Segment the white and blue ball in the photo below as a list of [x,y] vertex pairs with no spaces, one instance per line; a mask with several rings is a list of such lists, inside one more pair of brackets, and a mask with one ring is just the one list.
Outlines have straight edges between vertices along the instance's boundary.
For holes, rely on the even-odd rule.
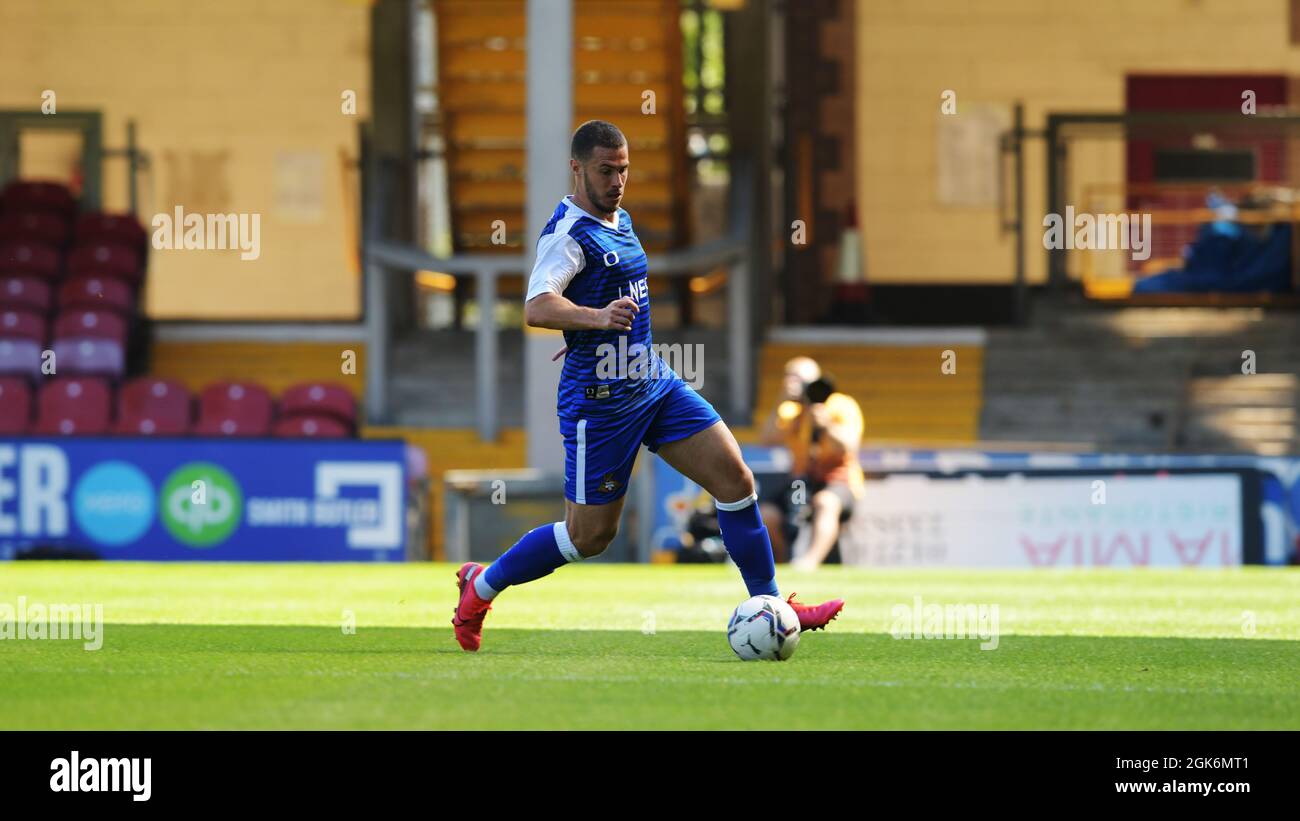
[[777,597],[768,595],[757,595],[737,606],[728,624],[727,633],[731,648],[743,660],[786,660],[793,655],[799,642],[800,630],[798,617],[788,603]]

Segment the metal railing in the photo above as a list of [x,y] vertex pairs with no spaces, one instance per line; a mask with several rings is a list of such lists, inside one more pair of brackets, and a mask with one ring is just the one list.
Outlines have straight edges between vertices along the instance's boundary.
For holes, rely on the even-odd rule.
[[[523,255],[466,254],[440,258],[414,246],[385,240],[370,239],[365,248],[367,366],[366,395],[367,417],[371,424],[388,423],[391,413],[388,391],[391,335],[388,316],[389,292],[395,277],[419,270],[432,270],[459,276],[474,276],[476,298],[480,307],[475,346],[475,405],[478,434],[483,441],[495,441],[499,430],[498,363],[498,327],[491,306],[495,304],[500,276],[525,273],[527,261]],[[651,256],[648,263],[650,276],[689,276],[723,267],[728,269],[727,296],[728,361],[732,370],[729,401],[731,413],[741,417],[748,414],[752,388],[751,314],[747,297],[749,274],[746,241],[733,236],[687,249]]]

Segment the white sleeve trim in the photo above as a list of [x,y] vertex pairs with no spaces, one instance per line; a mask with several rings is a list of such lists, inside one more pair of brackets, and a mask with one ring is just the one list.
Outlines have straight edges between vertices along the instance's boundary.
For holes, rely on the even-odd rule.
[[585,256],[579,243],[569,235],[558,230],[562,226],[557,226],[557,231],[543,237],[538,241],[536,262],[530,276],[525,302],[543,293],[562,294],[572,280],[585,266]]

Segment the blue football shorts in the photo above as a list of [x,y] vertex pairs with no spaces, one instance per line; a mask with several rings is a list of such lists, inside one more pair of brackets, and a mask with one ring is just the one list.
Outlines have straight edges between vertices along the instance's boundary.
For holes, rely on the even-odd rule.
[[596,505],[615,501],[624,495],[640,446],[645,445],[653,453],[662,445],[684,439],[722,420],[712,405],[678,377],[668,390],[631,412],[610,417],[559,418],[565,447],[565,497],[574,503]]

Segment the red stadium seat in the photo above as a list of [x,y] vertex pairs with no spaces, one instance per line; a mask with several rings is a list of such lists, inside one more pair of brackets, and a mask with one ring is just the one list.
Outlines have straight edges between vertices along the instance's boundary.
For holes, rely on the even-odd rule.
[[42,357],[46,339],[46,322],[42,316],[26,310],[0,310],[0,373],[36,378],[41,375]]
[[125,348],[122,342],[111,339],[100,339],[83,338],[79,339],[56,339],[51,346],[59,374],[101,375],[117,380],[125,374]]
[[116,313],[106,310],[73,309],[60,312],[55,318],[53,340],[98,339],[114,340],[120,344],[125,344],[127,330],[125,318]]
[[[59,290],[59,305],[62,310],[76,309],[101,310],[110,310],[126,316],[132,315],[134,307],[134,298],[130,287],[120,280],[112,277],[84,276],[66,280]],[[0,305],[4,302],[3,286],[0,282]]]
[[15,340],[22,339],[31,341],[42,345],[46,338],[46,324],[43,317],[33,312],[22,310],[6,310],[0,313],[0,338]]
[[113,214],[101,212],[89,212],[81,215],[76,222],[75,237],[77,244],[88,244],[100,242],[124,245],[138,252],[146,251],[147,235],[145,230],[132,214]]
[[42,314],[48,313],[51,306],[51,288],[47,281],[35,277],[14,275],[0,277],[0,309],[13,309],[30,311]]
[[41,387],[38,397],[38,416],[35,432],[40,434],[85,435],[100,435],[108,433],[111,413],[109,384],[106,380],[95,378],[74,378],[60,377],[46,383]]
[[140,279],[143,273],[138,253],[131,248],[118,243],[95,242],[88,244],[78,244],[68,256],[67,266],[69,274],[75,276],[88,276],[99,275],[115,277],[135,282]]
[[43,345],[28,339],[0,339],[0,374],[20,375],[25,378],[36,379],[42,377],[42,361]]
[[61,263],[60,254],[55,248],[39,243],[27,241],[12,241],[0,244],[0,274],[12,274],[16,275],[31,274],[47,278],[54,278],[60,275]]
[[20,435],[27,432],[31,422],[31,412],[32,394],[30,386],[26,379],[9,377],[0,379],[0,435]]
[[348,438],[351,434],[351,428],[333,416],[324,414],[315,415],[298,415],[278,420],[273,429],[273,434],[278,437],[337,438]]
[[293,385],[280,395],[280,414],[286,417],[302,415],[314,416],[323,414],[332,416],[350,428],[355,427],[356,417],[355,402],[350,392],[336,384],[316,382]]
[[118,434],[169,435],[186,435],[191,429],[192,397],[186,388],[178,382],[150,377],[140,377],[124,384],[119,390],[117,406],[117,421],[113,430]]
[[17,181],[8,184],[0,195],[0,211],[43,211],[59,213],[66,218],[71,216],[76,207],[75,201],[70,191],[62,184],[50,182],[29,182]]
[[270,393],[263,387],[254,383],[242,382],[220,382],[206,386],[199,396],[199,419],[195,427],[195,434],[215,436],[266,436],[270,432],[274,406]]
[[41,243],[60,248],[66,246],[70,233],[68,225],[60,215],[51,212],[29,211],[27,212],[11,212],[0,214],[0,242],[15,241],[28,241]]

